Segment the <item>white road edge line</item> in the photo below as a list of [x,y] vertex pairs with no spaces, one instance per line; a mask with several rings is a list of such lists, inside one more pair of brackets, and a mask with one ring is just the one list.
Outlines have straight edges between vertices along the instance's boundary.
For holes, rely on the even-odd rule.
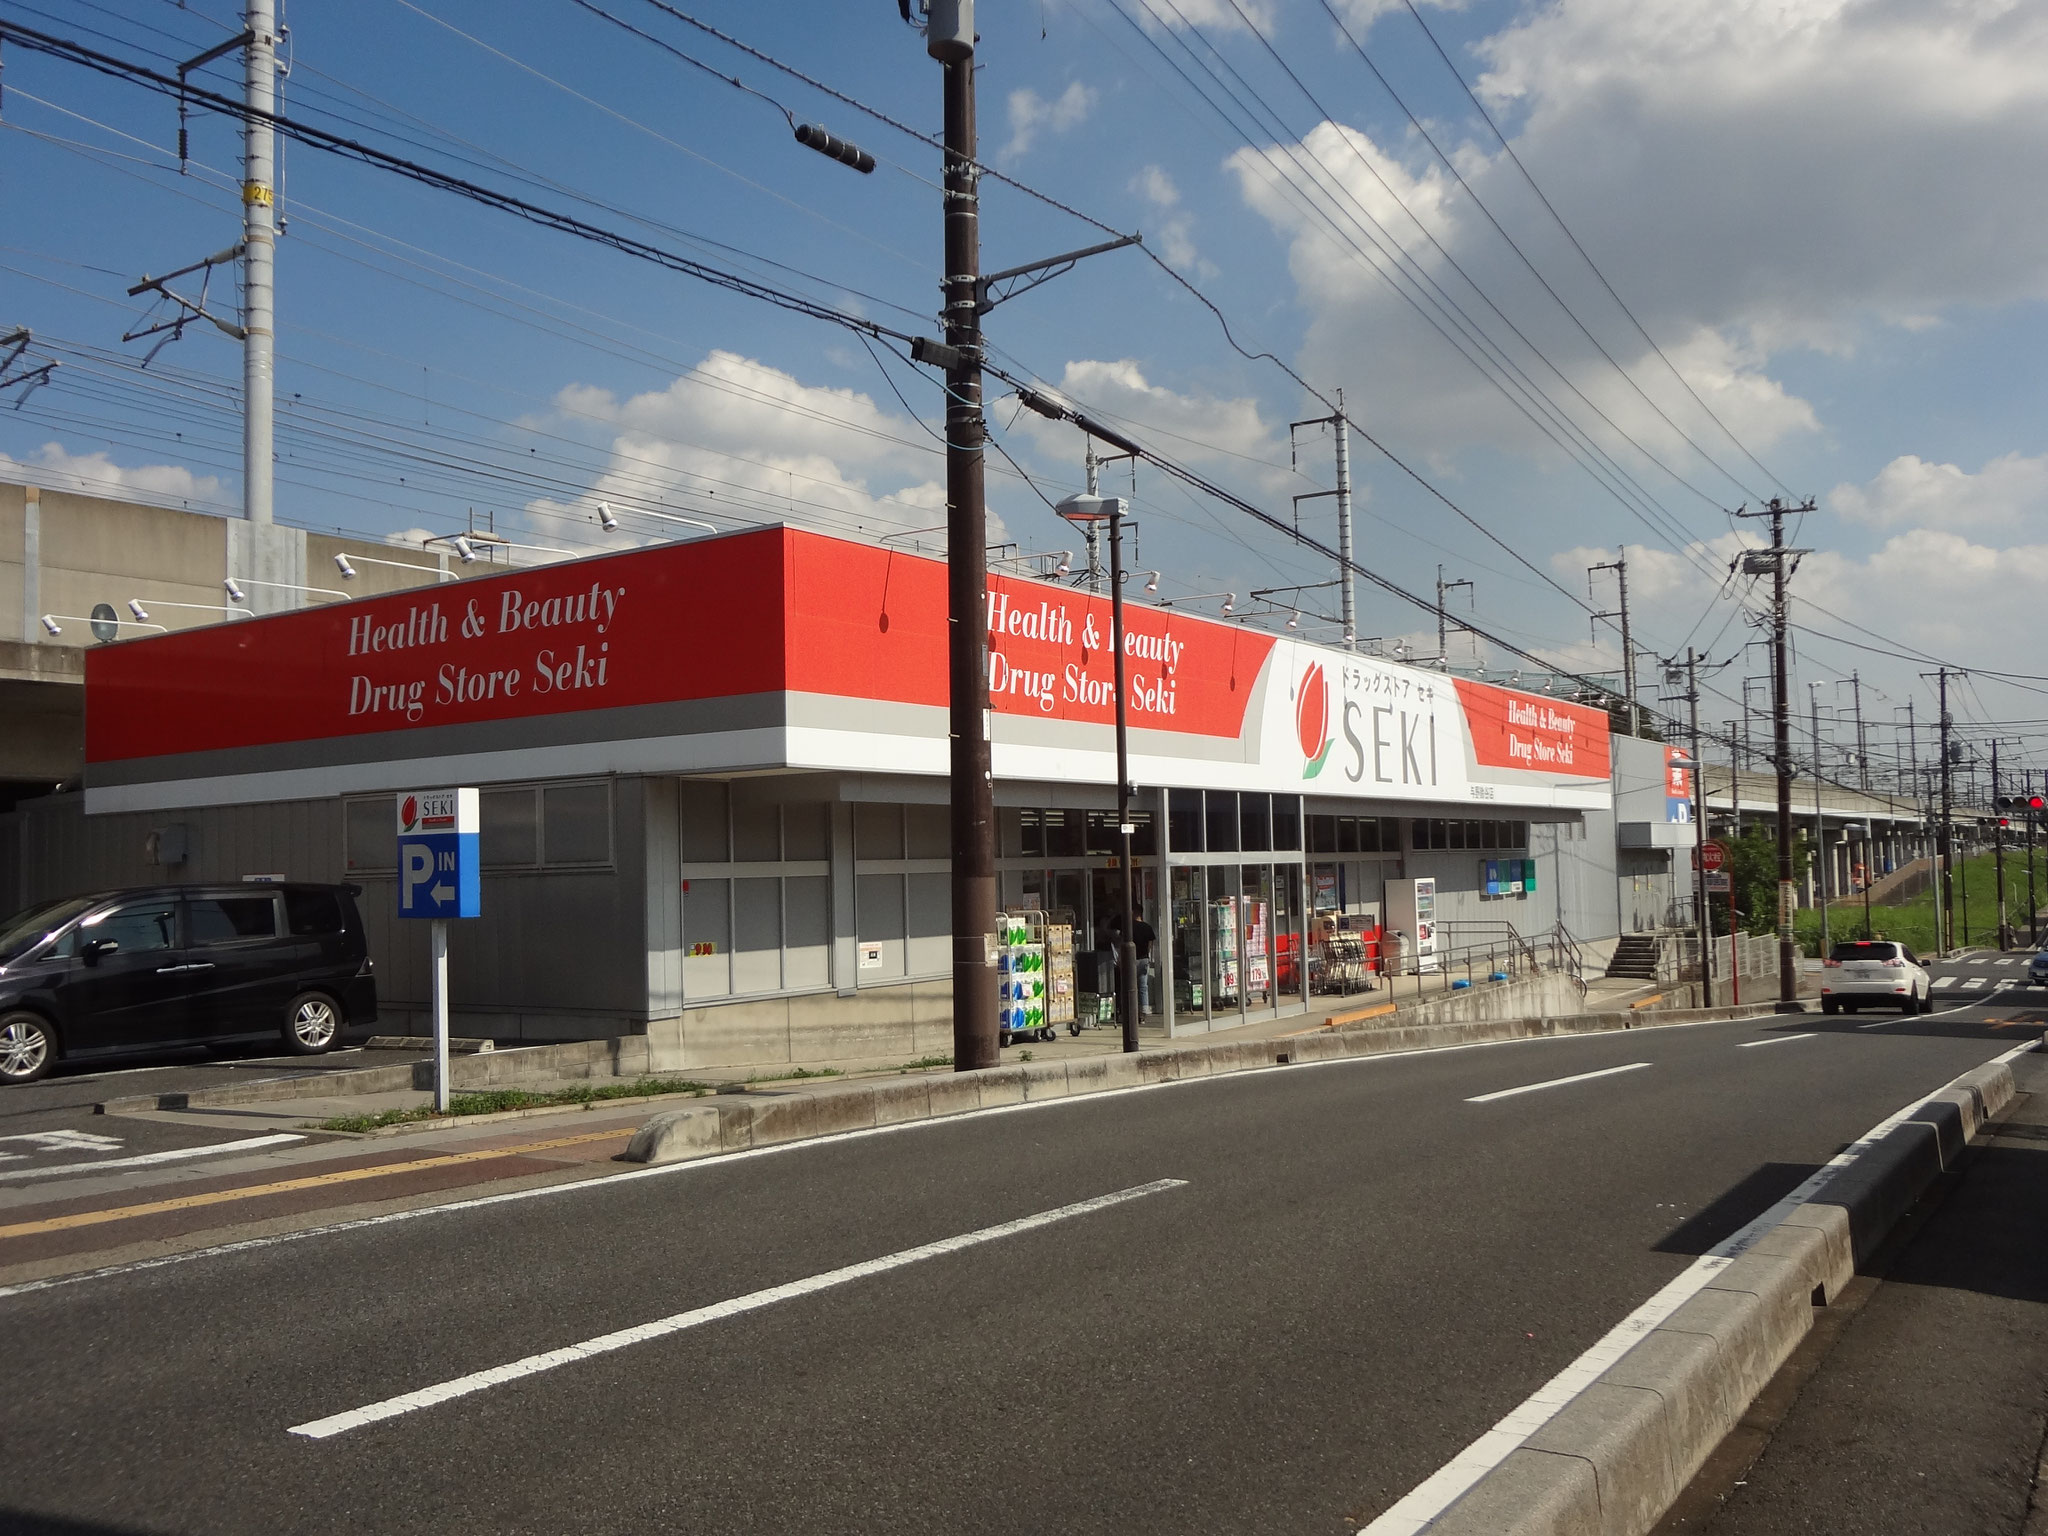
[[[182,1252],[114,1264],[70,1274],[0,1285],[0,1300],[93,1281],[110,1279],[307,1240],[517,1202],[613,1188],[645,1179],[679,1177],[762,1158],[789,1155],[858,1139],[906,1134],[993,1117],[1107,1102],[1124,1096],[1249,1080],[1259,1074],[1248,1071],[999,1105],[957,1114],[854,1130],[605,1175],[393,1211],[264,1236],[230,1241]],[[1604,1033],[1519,1037],[1289,1064],[1288,1072],[1400,1063],[1457,1053],[1604,1040]],[[1755,1022],[1743,1019],[1643,1023],[1636,1032],[1655,1030],[1710,1030]]]
[[1737,1048],[1746,1049],[1786,1042],[1816,1038],[1816,1031],[1796,1034],[1772,1036],[1738,1044]]
[[736,1297],[431,1385],[356,1409],[289,1427],[289,1433],[311,1439],[322,1439],[601,1355],[1019,1234],[1186,1185],[1186,1180],[1167,1178],[1143,1184]]
[[193,1148],[175,1149],[90,1163],[68,1164],[64,1166],[0,1171],[0,1187],[17,1181],[142,1167],[177,1161],[273,1147],[305,1140],[305,1136],[289,1133],[280,1133]]
[[[1566,1368],[1360,1532],[1358,1536],[1417,1536],[1649,1333],[1707,1285],[1708,1281],[1820,1190],[1826,1181],[1927,1103],[1931,1095],[1916,1100],[1884,1119],[1760,1216],[1702,1256]],[[2008,1063],[2035,1047],[2031,1040],[1992,1059],[1992,1063]]]
[[1544,1081],[1467,1098],[1466,1103],[1480,1104],[1542,1090],[1630,1072],[1650,1067],[1650,1062],[1638,1062],[1631,1064]]

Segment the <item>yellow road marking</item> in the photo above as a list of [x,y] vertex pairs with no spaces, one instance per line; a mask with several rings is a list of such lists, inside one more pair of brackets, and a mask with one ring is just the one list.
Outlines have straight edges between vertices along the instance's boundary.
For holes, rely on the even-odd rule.
[[0,1239],[46,1233],[287,1192],[520,1155],[630,1135],[630,1127],[511,1146],[340,1170],[270,1183],[177,1197],[136,1205],[95,1210],[0,1227]]

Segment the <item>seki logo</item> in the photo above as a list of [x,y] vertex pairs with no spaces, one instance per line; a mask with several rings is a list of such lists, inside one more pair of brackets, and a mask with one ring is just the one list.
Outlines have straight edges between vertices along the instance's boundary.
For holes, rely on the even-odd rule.
[[408,794],[402,803],[400,812],[403,829],[409,831],[417,825],[419,818],[417,797]]
[[1331,716],[1328,685],[1320,662],[1311,662],[1297,687],[1296,718],[1298,740],[1305,761],[1303,776],[1306,780],[1318,776],[1326,762],[1335,739],[1329,734]]

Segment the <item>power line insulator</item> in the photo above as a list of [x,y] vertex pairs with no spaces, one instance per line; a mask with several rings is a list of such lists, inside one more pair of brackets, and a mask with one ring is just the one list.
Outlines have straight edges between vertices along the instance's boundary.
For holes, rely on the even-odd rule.
[[795,137],[799,143],[846,165],[864,174],[871,174],[876,164],[874,156],[854,145],[835,136],[819,126],[806,123],[795,127]]

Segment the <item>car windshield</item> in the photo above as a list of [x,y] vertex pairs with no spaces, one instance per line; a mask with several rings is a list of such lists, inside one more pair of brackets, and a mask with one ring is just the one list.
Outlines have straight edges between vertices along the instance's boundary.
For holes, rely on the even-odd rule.
[[1899,944],[1886,942],[1860,941],[1836,944],[1833,948],[1831,958],[1838,961],[1851,960],[1886,961],[1901,958]]
[[0,964],[17,958],[53,932],[86,910],[92,903],[92,897],[73,897],[41,904],[21,911],[0,925]]

